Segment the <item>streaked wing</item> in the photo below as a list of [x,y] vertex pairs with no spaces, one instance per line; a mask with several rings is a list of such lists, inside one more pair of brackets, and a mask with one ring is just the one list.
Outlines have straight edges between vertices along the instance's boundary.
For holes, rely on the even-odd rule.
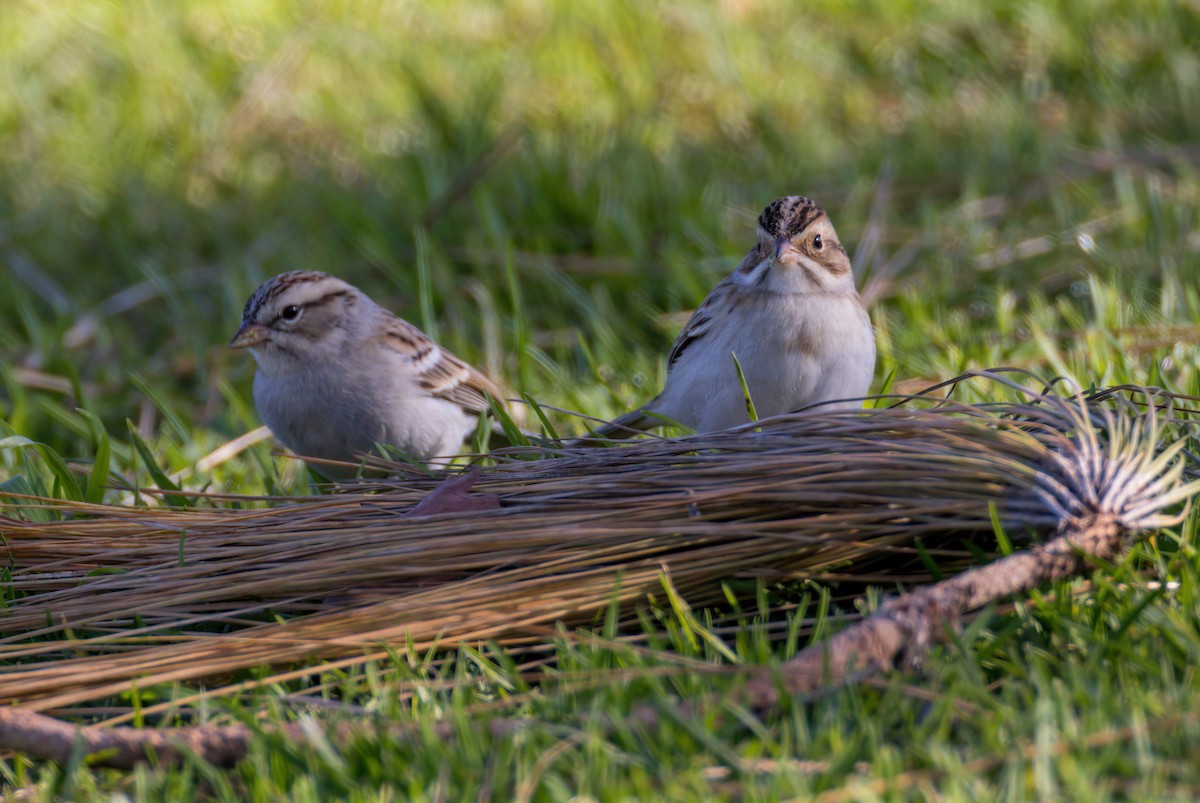
[[724,306],[730,293],[735,291],[736,287],[732,278],[726,278],[713,289],[687,322],[679,334],[670,351],[668,358],[668,371],[673,366],[686,348],[700,339],[713,328],[717,312]]
[[431,395],[451,401],[472,412],[481,412],[488,409],[485,393],[503,401],[503,394],[490,380],[432,340],[418,329],[402,319],[392,316],[388,322],[385,343],[413,366],[417,373],[419,386]]

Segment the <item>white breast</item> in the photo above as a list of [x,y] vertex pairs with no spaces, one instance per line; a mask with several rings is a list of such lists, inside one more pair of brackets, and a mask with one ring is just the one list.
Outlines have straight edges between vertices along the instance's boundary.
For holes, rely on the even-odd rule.
[[[793,295],[762,294],[752,302],[747,301],[738,307],[737,325],[719,325],[686,349],[670,371],[664,391],[650,409],[700,431],[717,431],[748,422],[749,417],[732,355],[736,353],[759,418],[797,410],[819,402],[862,397],[868,393],[875,362],[874,336],[869,319],[856,296],[815,294]],[[828,407],[834,409],[859,406],[861,402]]]

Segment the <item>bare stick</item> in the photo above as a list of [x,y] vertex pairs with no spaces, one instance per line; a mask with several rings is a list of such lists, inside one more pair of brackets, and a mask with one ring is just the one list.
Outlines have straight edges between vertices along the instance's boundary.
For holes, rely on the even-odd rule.
[[808,647],[776,671],[758,670],[742,692],[744,703],[761,709],[776,706],[782,694],[812,694],[892,668],[899,660],[915,666],[939,635],[954,626],[964,614],[1048,583],[1082,574],[1092,559],[1111,561],[1121,553],[1128,534],[1113,515],[1097,515],[1067,523],[1059,536],[1047,543],[885,602],[873,615],[836,634],[824,643]]
[[81,728],[41,714],[12,708],[0,709],[0,747],[36,758],[66,763],[76,750],[92,758],[92,765],[128,769],[152,755],[163,761],[179,760],[182,749],[192,752],[216,765],[229,766],[246,755],[252,733],[249,728],[239,725],[217,727],[205,726],[161,730],[125,728],[106,730]]

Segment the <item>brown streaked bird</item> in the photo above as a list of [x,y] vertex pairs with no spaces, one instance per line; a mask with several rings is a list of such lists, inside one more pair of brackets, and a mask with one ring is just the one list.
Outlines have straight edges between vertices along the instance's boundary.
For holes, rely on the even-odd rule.
[[[341,279],[319,271],[291,271],[268,279],[246,302],[240,326],[229,347],[250,349],[258,365],[252,389],[258,413],[280,442],[300,456],[356,462],[380,444],[393,446],[421,461],[440,466],[444,458],[461,453],[464,439],[474,431],[479,416],[488,409],[487,394],[502,400],[501,391],[483,375],[441,347],[415,327],[374,303],[367,295]],[[311,468],[330,479],[346,478],[355,472],[312,462]]]
[[856,290],[850,261],[825,211],[813,199],[789,195],[768,205],[758,219],[758,241],[737,269],[714,288],[683,328],[669,353],[666,383],[661,393],[648,404],[597,429],[598,436],[619,439],[673,420],[700,432],[718,431],[749,422],[749,413],[736,365],[740,365],[758,417],[772,416],[823,403],[826,410],[859,408],[872,380],[876,356],[873,327]]

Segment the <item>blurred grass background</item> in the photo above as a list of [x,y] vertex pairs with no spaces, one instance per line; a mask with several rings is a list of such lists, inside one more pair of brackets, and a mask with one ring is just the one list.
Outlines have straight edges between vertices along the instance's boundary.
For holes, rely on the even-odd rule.
[[[1095,385],[1137,381],[1200,394],[1200,7],[1194,2],[944,2],[729,0],[718,2],[285,2],[279,0],[107,3],[6,2],[0,18],[0,434],[20,434],[86,464],[97,449],[97,429],[76,408],[94,413],[112,438],[112,469],[145,484],[126,419],[169,472],[191,472],[198,458],[258,424],[249,395],[252,360],[225,350],[247,295],[270,274],[297,268],[322,269],[345,277],[467,359],[543,402],[609,418],[657,392],[666,351],[684,317],[751,246],[756,213],[777,195],[810,194],[829,210],[871,301],[880,344],[877,389],[888,376],[908,390],[975,366],[1014,365]],[[279,469],[262,443],[246,455],[188,479],[189,486],[243,492],[304,491],[304,475]],[[8,449],[0,475],[28,470],[18,450]]]
[[[881,348],[879,376],[942,378],[968,367],[1008,363],[1073,374],[1085,382],[1144,381],[1194,391],[1200,282],[1195,281],[1200,67],[1197,9],[1178,3],[813,3],[800,10],[782,2],[638,3],[292,3],[262,1],[230,3],[14,3],[0,17],[0,267],[0,357],[6,365],[2,417],[15,431],[80,457],[89,451],[86,427],[62,425],[75,405],[94,411],[116,433],[131,419],[176,469],[256,423],[247,395],[252,361],[223,349],[248,294],[268,275],[300,267],[337,272],[443,340],[450,348],[545,402],[608,417],[656,392],[662,358],[683,316],[752,244],[754,217],[775,196],[803,192],[827,206],[871,295]],[[234,470],[224,481],[257,484]]]

